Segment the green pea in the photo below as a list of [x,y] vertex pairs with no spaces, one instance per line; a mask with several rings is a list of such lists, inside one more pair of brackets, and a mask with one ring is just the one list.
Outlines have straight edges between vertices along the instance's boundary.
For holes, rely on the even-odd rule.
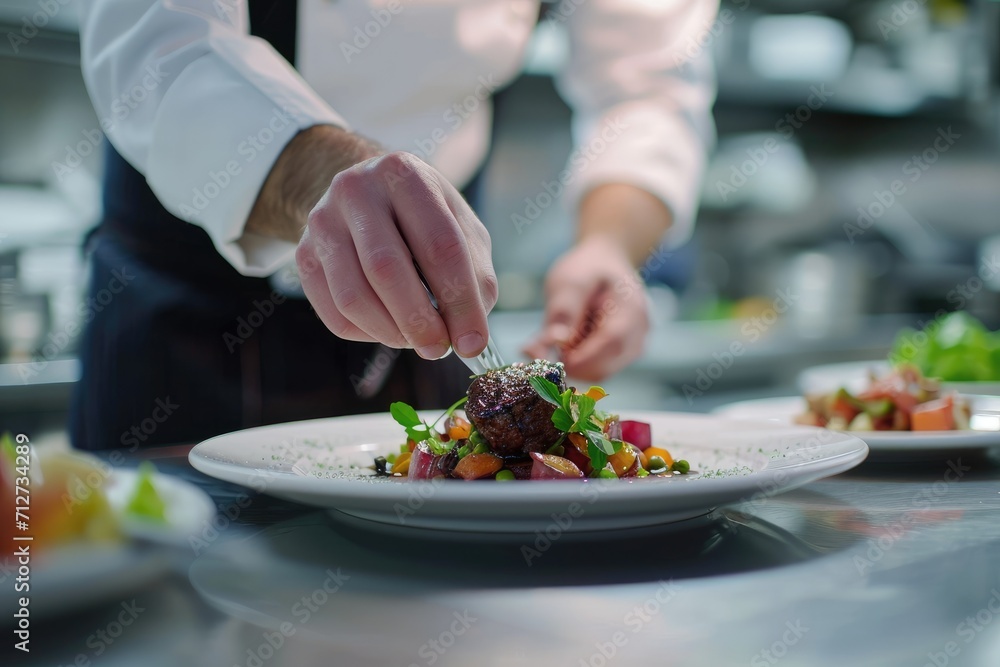
[[687,474],[690,469],[689,463],[685,460],[676,460],[672,466],[672,470],[678,472],[682,474]]
[[664,459],[659,456],[655,455],[650,457],[648,461],[648,467],[650,472],[659,472],[667,470],[667,465]]
[[514,473],[507,469],[503,469],[496,473],[495,478],[496,481],[511,481],[515,480]]

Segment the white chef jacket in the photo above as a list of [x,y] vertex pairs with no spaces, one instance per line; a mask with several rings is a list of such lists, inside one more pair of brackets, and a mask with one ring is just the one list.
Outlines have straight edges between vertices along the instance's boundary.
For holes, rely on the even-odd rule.
[[[204,228],[220,253],[243,275],[267,276],[292,258],[294,244],[244,233],[245,223],[268,172],[285,145],[298,131],[319,124],[332,124],[370,137],[389,150],[407,150],[425,159],[460,188],[472,176],[487,152],[491,120],[489,92],[516,77],[539,10],[539,0],[298,0],[297,72],[267,43],[248,34],[247,0],[80,0],[83,75],[106,134],[119,153],[139,170],[168,212]],[[710,109],[714,95],[710,70],[701,51],[717,8],[717,0],[563,0],[554,7],[556,19],[568,25],[571,46],[569,64],[557,79],[560,91],[573,109],[575,151],[563,175],[566,199],[573,208],[586,191],[601,183],[631,183],[659,197],[673,213],[672,241],[685,239],[692,225],[706,149],[712,135]]]

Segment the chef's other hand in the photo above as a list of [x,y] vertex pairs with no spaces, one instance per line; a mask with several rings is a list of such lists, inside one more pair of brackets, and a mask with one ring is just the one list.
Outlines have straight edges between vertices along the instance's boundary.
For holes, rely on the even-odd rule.
[[[436,359],[446,354],[450,344],[463,357],[475,356],[485,348],[488,335],[487,314],[495,304],[498,294],[489,234],[457,190],[435,169],[409,153],[395,152],[368,159],[338,173],[308,217],[306,228],[295,253],[304,291],[322,321],[336,335],[347,340],[376,341],[395,348],[413,347],[423,358]],[[436,311],[419,278],[414,262],[419,266],[441,310]]]
[[549,271],[545,284],[546,306],[544,325],[539,335],[523,351],[531,357],[548,358],[557,350],[569,376],[597,383],[620,370],[640,356],[649,327],[649,317],[647,301],[642,285],[626,251],[611,237],[596,235],[585,238],[560,258]]

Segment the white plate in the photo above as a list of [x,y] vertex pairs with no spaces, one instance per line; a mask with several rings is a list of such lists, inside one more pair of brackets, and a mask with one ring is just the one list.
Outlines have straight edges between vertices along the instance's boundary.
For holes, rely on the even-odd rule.
[[216,508],[210,497],[198,487],[177,477],[156,473],[153,480],[154,486],[165,504],[166,525],[148,522],[137,518],[125,516],[125,508],[135,489],[138,479],[138,472],[134,470],[120,469],[114,471],[107,481],[105,489],[109,502],[121,518],[122,532],[133,538],[166,545],[188,547],[191,535],[200,535],[216,512]]
[[550,529],[565,532],[644,526],[676,521],[707,513],[718,506],[750,498],[755,494],[781,492],[851,468],[863,461],[868,451],[863,442],[852,436],[814,428],[731,422],[703,415],[652,412],[624,415],[651,423],[656,444],[667,447],[675,457],[686,459],[702,475],[678,476],[668,479],[509,482],[442,480],[423,482],[364,476],[346,466],[370,466],[373,456],[397,451],[404,434],[388,414],[350,416],[260,427],[216,437],[194,447],[189,458],[195,468],[216,478],[261,490],[276,497],[340,511],[364,519],[397,525],[481,532],[519,532]]
[[[134,519],[121,518],[122,531],[129,540],[118,544],[97,545],[84,543],[61,546],[45,552],[32,562],[30,599],[32,614],[47,615],[66,612],[129,594],[170,572],[175,550],[166,547],[188,547],[188,536],[200,533],[215,514],[216,509],[210,498],[199,488],[178,478],[157,473],[154,477],[154,485],[167,505],[167,526],[150,524]],[[105,482],[105,490],[110,504],[119,517],[123,517],[125,507],[136,485],[138,472],[126,469],[115,469]],[[13,585],[3,589],[13,595]]]
[[[966,449],[988,447],[1000,445],[1000,430],[963,430],[959,431],[851,431],[850,433],[864,440],[874,453],[886,451]],[[806,404],[802,397],[777,397],[736,402],[716,408],[712,413],[728,419],[747,420],[762,420],[784,425],[792,424],[794,417],[805,410]],[[982,396],[965,396],[972,402],[973,410],[978,402],[1000,402],[996,397]]]
[[[853,393],[860,392],[869,385],[869,372],[875,372],[876,376],[881,377],[889,372],[890,366],[886,359],[867,361],[839,363],[816,366],[802,370],[797,379],[797,387],[804,393],[830,393],[842,387]],[[965,394],[1000,396],[1000,382],[942,382],[942,388]]]

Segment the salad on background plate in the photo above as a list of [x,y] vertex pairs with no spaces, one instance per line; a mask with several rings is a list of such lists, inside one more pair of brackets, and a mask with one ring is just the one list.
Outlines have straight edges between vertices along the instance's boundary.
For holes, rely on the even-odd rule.
[[969,429],[971,412],[969,401],[955,392],[942,392],[940,380],[925,378],[915,366],[903,365],[881,377],[870,375],[867,387],[856,394],[843,387],[829,393],[806,394],[806,410],[793,419],[798,424],[824,427],[835,430],[862,431],[949,431]]
[[879,360],[825,364],[804,369],[798,376],[797,383],[800,390],[806,395],[834,391],[842,387],[854,393],[863,392],[871,381],[871,375],[881,376],[890,373],[894,368],[916,367],[924,377],[939,380],[942,392],[956,391],[961,394],[1000,396],[1000,332],[991,332],[978,320],[967,313],[959,311],[929,322],[920,330],[905,328],[898,333],[886,358]]

